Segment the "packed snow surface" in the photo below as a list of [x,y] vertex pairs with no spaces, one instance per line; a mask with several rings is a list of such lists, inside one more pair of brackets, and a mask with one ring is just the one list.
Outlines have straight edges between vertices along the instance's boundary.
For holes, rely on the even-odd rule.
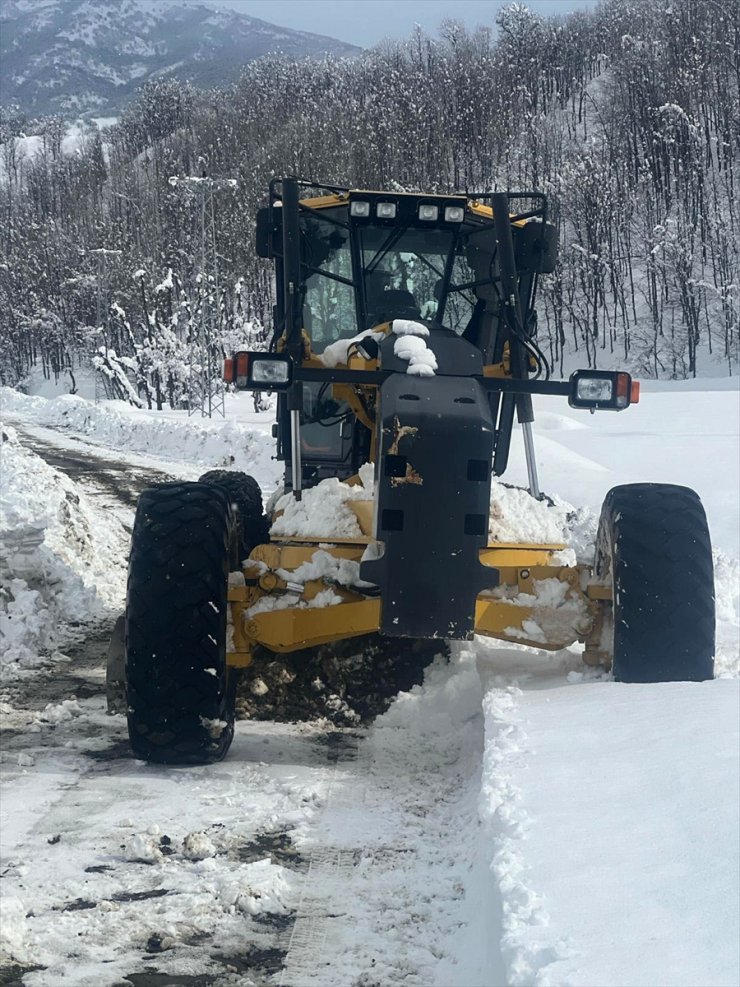
[[485,747],[480,808],[496,847],[492,863],[501,893],[503,909],[502,949],[510,984],[729,985],[737,982],[740,933],[738,813],[740,789],[737,681],[624,686],[572,671],[565,685],[552,667],[519,665],[523,680],[501,689],[499,672],[504,656],[500,648],[480,649],[479,668],[489,687],[484,700]]
[[200,473],[209,468],[226,466],[251,472],[266,491],[277,484],[279,472],[273,460],[274,444],[266,440],[264,416],[244,414],[242,407],[223,418],[188,417],[184,412],[151,413],[131,407],[123,402],[107,401],[96,404],[78,396],[64,395],[51,399],[27,396],[8,388],[0,388],[0,409],[7,415],[20,415],[24,421],[63,430],[109,449],[142,453],[170,462],[200,465]]
[[[535,434],[541,482],[552,500],[538,503],[516,486],[493,486],[490,531],[495,540],[567,543],[570,559],[589,560],[602,496],[619,482],[676,482],[697,488],[706,506],[714,545],[718,624],[716,681],[627,686],[582,665],[577,647],[553,654],[476,639],[432,663],[423,684],[402,695],[372,727],[327,733],[327,725],[239,722],[231,754],[220,766],[174,770],[146,765],[127,755],[123,717],[105,715],[102,693],[60,694],[48,701],[24,706],[18,689],[52,685],[70,662],[69,623],[96,623],[122,609],[130,507],[113,505],[92,485],[76,481],[29,450],[25,436],[43,437],[63,450],[87,449],[189,480],[215,465],[251,471],[268,494],[279,483],[268,414],[252,414],[246,401],[232,400],[226,420],[204,420],[67,397],[29,398],[4,390],[0,490],[0,623],[5,681],[0,703],[6,736],[2,753],[0,967],[20,965],[25,987],[102,987],[149,968],[161,977],[212,976],[214,984],[419,985],[738,985],[739,862],[738,415],[738,392],[706,382],[644,389],[640,406],[618,415],[583,415],[554,399],[537,400]],[[372,498],[372,472],[366,469],[360,485],[321,484],[313,495],[328,526],[343,518],[349,538],[358,536],[351,500]],[[276,523],[297,534],[309,525],[309,490],[301,503],[286,497]],[[300,578],[324,577],[341,585],[355,573],[332,565],[319,545]],[[507,484],[525,483],[524,453],[515,438]],[[561,588],[539,580],[534,592],[556,608],[568,603]]]

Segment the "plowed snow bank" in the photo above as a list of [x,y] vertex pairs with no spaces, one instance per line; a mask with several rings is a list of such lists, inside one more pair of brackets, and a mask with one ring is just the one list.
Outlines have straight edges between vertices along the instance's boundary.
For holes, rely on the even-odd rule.
[[264,431],[233,419],[189,417],[185,412],[147,412],[134,409],[122,402],[105,402],[97,404],[76,396],[65,395],[52,399],[27,396],[4,386],[0,391],[0,403],[4,411],[30,421],[67,430],[106,447],[191,463],[198,463],[205,467],[227,466],[243,470],[255,476],[265,490],[270,491],[277,483],[279,471],[272,459],[274,455],[274,441]]
[[[739,681],[629,685],[586,680],[565,686],[545,665],[535,663],[523,687],[491,688],[485,697],[486,727],[482,805],[494,838],[492,866],[500,887],[504,919],[503,949],[510,984],[728,985],[738,983],[740,853],[737,835],[739,795]],[[484,679],[508,659],[505,652],[485,649],[479,660]]]
[[84,623],[100,617],[111,607],[118,609],[123,599],[128,536],[118,520],[109,516],[102,518],[87,496],[69,478],[20,445],[14,430],[8,425],[2,426],[0,508],[0,681],[13,676],[22,667],[37,664],[43,654],[47,655],[63,641],[63,627],[72,622]]

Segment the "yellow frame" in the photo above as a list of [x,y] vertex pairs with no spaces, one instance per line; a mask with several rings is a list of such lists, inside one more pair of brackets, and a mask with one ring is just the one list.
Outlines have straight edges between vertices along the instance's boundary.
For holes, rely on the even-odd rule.
[[[321,580],[306,581],[296,606],[250,612],[264,596],[279,596],[288,591],[288,583],[277,571],[290,572],[311,559],[319,547],[338,558],[360,561],[370,539],[326,543],[321,539],[303,539],[302,543],[278,541],[256,547],[244,565],[245,585],[230,587],[228,597],[234,644],[227,654],[227,663],[234,668],[250,665],[253,651],[258,645],[281,654],[379,631],[382,600],[339,586],[331,587],[343,602],[327,607],[310,607],[311,600],[328,585]],[[599,646],[605,604],[611,603],[611,587],[591,582],[591,569],[587,565],[561,566],[554,563],[553,556],[567,546],[559,544],[497,543],[479,551],[480,562],[499,569],[499,585],[517,594],[533,594],[535,581],[554,578],[569,584],[570,597],[583,599],[586,618],[569,626],[561,621],[544,621],[547,631],[533,635],[531,625],[554,611],[536,606],[522,606],[512,600],[483,593],[476,600],[474,633],[547,650],[559,650],[579,640],[586,644],[585,660],[595,664],[605,661]]]

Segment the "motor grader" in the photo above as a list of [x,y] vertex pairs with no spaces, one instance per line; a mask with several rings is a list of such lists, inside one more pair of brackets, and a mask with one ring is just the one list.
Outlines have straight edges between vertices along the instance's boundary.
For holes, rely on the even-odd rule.
[[[566,381],[552,380],[536,336],[535,298],[539,276],[555,268],[557,235],[545,196],[536,192],[435,194],[368,191],[287,179],[271,182],[268,203],[257,216],[257,254],[274,262],[276,285],[275,330],[268,352],[234,352],[225,362],[225,378],[234,388],[277,391],[276,455],[285,465],[283,494],[263,511],[262,493],[254,479],[233,471],[211,471],[198,482],[162,484],[141,494],[133,530],[125,625],[125,693],[131,745],[136,756],[157,763],[206,763],[223,758],[232,742],[236,677],[260,653],[283,654],[373,634],[392,639],[465,640],[480,635],[554,651],[581,642],[584,662],[611,668],[614,680],[625,683],[707,679],[713,676],[714,614],[712,559],[706,519],[697,494],[684,487],[647,483],[618,486],[605,496],[593,564],[574,564],[564,544],[501,543],[489,538],[490,485],[507,467],[515,417],[521,425],[531,496],[540,498],[532,432],[534,394],[561,395],[574,408],[623,411],[638,399],[639,387],[626,372],[578,370]],[[326,505],[334,498],[341,506],[343,525],[327,531]]]

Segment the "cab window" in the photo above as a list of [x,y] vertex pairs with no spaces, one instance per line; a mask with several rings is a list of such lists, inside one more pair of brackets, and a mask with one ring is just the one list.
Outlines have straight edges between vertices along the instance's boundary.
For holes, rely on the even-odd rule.
[[310,216],[302,221],[302,259],[312,270],[305,281],[305,293],[303,307],[303,326],[311,339],[312,349],[315,353],[322,353],[326,346],[339,339],[352,337],[358,333],[355,302],[355,291],[352,282],[352,270],[349,231],[319,217]]

